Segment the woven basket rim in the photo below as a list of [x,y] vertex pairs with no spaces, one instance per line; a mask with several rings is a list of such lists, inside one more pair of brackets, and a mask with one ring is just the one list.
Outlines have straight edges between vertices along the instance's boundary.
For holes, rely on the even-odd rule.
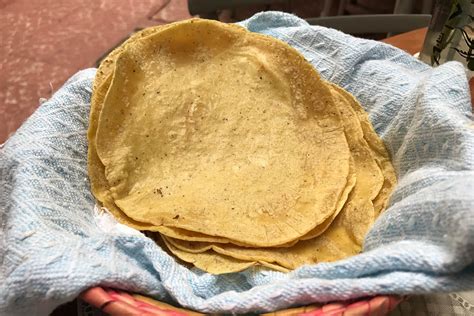
[[[113,315],[149,315],[180,316],[191,315],[196,316],[204,314],[184,308],[179,308],[166,303],[161,302],[145,296],[124,291],[105,287],[97,286],[84,291],[80,296],[82,300],[108,314]],[[378,295],[370,297],[360,298],[348,301],[338,302],[332,302],[324,304],[312,305],[281,310],[261,315],[282,316],[298,315],[311,316],[323,316],[344,315],[348,316],[377,315],[386,315],[398,305],[404,298],[400,296],[390,295]]]

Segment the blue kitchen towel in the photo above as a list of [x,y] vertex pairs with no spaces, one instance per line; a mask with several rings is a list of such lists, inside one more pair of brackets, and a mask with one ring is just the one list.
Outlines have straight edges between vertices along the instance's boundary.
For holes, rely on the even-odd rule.
[[172,301],[203,312],[231,312],[268,311],[295,305],[390,293],[405,294],[474,289],[474,129],[468,83],[461,63],[450,62],[433,69],[400,50],[379,42],[355,38],[331,29],[312,26],[292,15],[275,12],[260,13],[241,23],[251,31],[270,35],[288,43],[301,52],[325,78],[347,89],[358,99],[368,112],[377,132],[384,140],[392,156],[399,180],[387,210],[378,219],[366,238],[363,253],[341,261],[302,267],[288,274],[255,268],[239,273],[216,276],[194,269],[190,270],[178,264],[152,241],[140,234],[116,224],[117,229],[105,229],[94,210],[95,202],[89,187],[86,164],[88,114],[94,69],[83,70],[74,76],[49,100],[42,105],[6,143],[0,151],[0,267],[0,315],[46,315],[56,306],[74,298],[83,290],[96,285],[108,286],[150,295],[158,299]]

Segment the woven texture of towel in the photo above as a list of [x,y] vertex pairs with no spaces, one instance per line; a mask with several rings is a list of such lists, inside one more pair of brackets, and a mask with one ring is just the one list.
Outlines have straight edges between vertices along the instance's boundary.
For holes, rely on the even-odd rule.
[[150,295],[158,299],[177,302],[187,307],[206,312],[225,312],[268,311],[295,305],[390,293],[402,294],[458,291],[474,289],[474,132],[468,84],[463,66],[453,61],[432,69],[398,49],[379,42],[355,38],[331,29],[310,26],[304,21],[288,14],[267,11],[240,23],[251,31],[271,35],[288,43],[301,52],[325,78],[345,88],[357,98],[369,113],[371,121],[389,149],[400,181],[386,211],[378,219],[366,238],[363,253],[345,260],[302,267],[288,274],[254,268],[240,273],[216,276],[183,267],[146,237],[120,225],[104,225],[104,216],[96,216],[94,199],[90,191],[86,165],[88,113],[94,69],[84,70],[75,75],[49,100],[41,106],[6,143],[0,151],[0,314],[15,315],[46,315],[57,305],[72,299],[85,289],[98,284]]

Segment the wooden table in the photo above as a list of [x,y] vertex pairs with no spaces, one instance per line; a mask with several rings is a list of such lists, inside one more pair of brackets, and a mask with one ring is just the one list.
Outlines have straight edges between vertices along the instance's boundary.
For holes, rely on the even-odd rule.
[[[412,31],[404,33],[384,39],[383,42],[390,44],[403,50],[413,55],[421,51],[425,37],[427,32],[427,28],[423,28]],[[471,105],[474,110],[474,77],[469,82],[471,94]]]
[[384,39],[383,42],[390,44],[403,50],[413,55],[416,53],[421,51],[423,44],[423,42],[427,32],[427,28],[422,28],[416,30],[404,33]]

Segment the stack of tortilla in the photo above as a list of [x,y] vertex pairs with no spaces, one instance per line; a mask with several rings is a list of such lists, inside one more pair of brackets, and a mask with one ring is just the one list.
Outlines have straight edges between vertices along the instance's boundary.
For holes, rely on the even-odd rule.
[[208,272],[216,274],[234,272],[258,265],[282,271],[292,270],[302,265],[338,260],[360,252],[364,236],[386,204],[396,179],[387,151],[371,125],[361,105],[346,90],[322,80],[313,67],[293,48],[274,38],[250,32],[243,28],[214,21],[193,19],[177,23],[146,29],[136,34],[109,55],[102,63],[95,78],[90,115],[88,164],[92,191],[99,202],[121,222],[138,230],[145,231],[178,258]]

